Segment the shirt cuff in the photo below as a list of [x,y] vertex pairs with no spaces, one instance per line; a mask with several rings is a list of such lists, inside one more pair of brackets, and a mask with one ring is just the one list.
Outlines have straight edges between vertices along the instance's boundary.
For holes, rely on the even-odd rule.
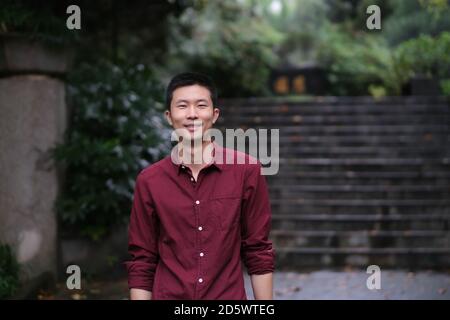
[[268,250],[260,251],[249,253],[247,253],[244,261],[247,267],[247,273],[250,275],[255,274],[257,275],[270,273],[274,272],[275,256],[275,251],[273,248]]
[[154,277],[153,264],[137,261],[133,261],[129,262],[124,262],[127,269],[128,275],[128,285],[129,289],[136,288],[146,290],[152,292],[153,290]]

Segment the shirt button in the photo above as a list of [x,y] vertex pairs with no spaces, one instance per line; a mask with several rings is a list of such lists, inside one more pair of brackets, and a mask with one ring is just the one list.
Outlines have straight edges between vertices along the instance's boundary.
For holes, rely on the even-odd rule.
[[192,181],[194,181],[194,178],[192,177],[189,179]]
[[202,251],[200,254],[200,257],[203,257],[204,255],[204,253]]
[[185,166],[183,165],[180,167],[183,169],[185,169]]
[[198,199],[195,203],[198,205],[199,203],[200,205],[200,201]]
[[200,231],[204,230],[203,229],[202,226],[199,226],[198,229]]
[[203,281],[202,277],[201,279],[200,277],[198,280],[199,283],[202,283]]

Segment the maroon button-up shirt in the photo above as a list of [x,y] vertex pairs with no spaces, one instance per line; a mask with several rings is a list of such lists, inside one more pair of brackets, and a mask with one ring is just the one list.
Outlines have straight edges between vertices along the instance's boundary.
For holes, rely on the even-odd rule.
[[243,264],[247,269],[248,274],[263,274],[273,272],[275,253],[271,242],[268,238],[271,225],[271,212],[266,182],[261,173],[261,163],[249,164],[250,157],[244,154],[246,164],[225,164],[226,154],[231,153],[235,160],[238,152],[215,145],[215,157],[213,163],[201,170],[196,182],[187,166],[173,164],[170,156],[142,170],[137,178],[129,227],[129,252],[132,260],[126,262],[129,288],[139,288],[152,292],[152,299],[204,299],[211,300],[220,299],[247,300],[243,276]]

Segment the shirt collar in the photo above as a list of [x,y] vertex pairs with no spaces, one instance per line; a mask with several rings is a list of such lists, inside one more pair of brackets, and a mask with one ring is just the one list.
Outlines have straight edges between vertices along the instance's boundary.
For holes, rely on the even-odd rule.
[[[212,162],[205,167],[206,168],[207,168],[211,167],[223,172],[224,166],[224,160],[225,162],[224,155],[224,148],[216,143],[217,142],[212,142],[213,146],[213,157]],[[181,171],[186,170],[187,166],[184,165],[181,161],[177,161],[177,163],[173,162],[171,158],[170,160],[176,169],[178,175],[179,175]],[[176,159],[180,159],[178,157],[177,149],[175,149],[175,155]],[[177,144],[174,148],[178,148]]]

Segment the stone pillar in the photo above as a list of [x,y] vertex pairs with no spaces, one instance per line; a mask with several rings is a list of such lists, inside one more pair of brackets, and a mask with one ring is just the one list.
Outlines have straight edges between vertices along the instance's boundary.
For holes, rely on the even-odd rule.
[[21,38],[1,38],[0,43],[0,71],[2,75],[0,79],[0,215],[0,242],[10,244],[21,266],[21,278],[24,283],[34,280],[45,274],[51,274],[55,280],[57,267],[57,222],[54,205],[59,189],[58,173],[49,151],[58,143],[62,141],[66,125],[65,83],[55,76],[63,73],[67,66],[64,61],[67,57],[54,51],[49,51],[37,42],[31,43]]

